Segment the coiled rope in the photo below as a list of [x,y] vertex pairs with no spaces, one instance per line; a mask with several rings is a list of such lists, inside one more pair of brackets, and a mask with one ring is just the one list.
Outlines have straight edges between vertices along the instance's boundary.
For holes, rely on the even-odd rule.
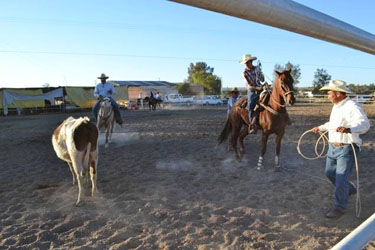
[[[323,155],[323,154],[325,150],[327,144],[328,146],[328,139],[326,135],[327,131],[323,132],[319,132],[320,135],[316,141],[315,146],[315,151],[316,157],[308,157],[303,154],[300,149],[301,142],[303,137],[307,134],[310,133],[314,133],[312,129],[304,132],[300,137],[298,141],[297,148],[298,153],[305,159],[309,160],[313,160],[321,158],[326,158],[327,154]],[[356,215],[359,219],[360,216],[361,210],[361,204],[359,188],[360,188],[359,175],[359,170],[356,151],[353,142],[350,142],[353,151],[355,163],[356,173],[357,188],[356,197]],[[318,146],[321,140],[323,140],[323,144],[321,152],[318,152]],[[322,179],[322,178],[314,176],[310,176],[315,178]]]

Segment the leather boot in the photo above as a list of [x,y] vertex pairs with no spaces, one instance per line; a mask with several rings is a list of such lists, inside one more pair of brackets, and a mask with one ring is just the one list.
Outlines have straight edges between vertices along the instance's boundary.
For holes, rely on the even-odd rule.
[[256,134],[258,129],[257,120],[257,116],[254,116],[252,119],[252,120],[248,128],[248,133],[251,134]]

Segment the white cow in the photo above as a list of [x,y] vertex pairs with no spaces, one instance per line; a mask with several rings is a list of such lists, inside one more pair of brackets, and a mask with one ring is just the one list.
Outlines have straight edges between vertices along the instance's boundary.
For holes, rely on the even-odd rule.
[[68,163],[73,176],[73,185],[77,179],[79,191],[76,205],[80,205],[81,200],[80,200],[82,192],[82,180],[86,186],[87,182],[87,177],[88,167],[90,167],[90,175],[92,183],[92,196],[96,195],[97,191],[96,181],[97,177],[96,173],[98,161],[98,135],[99,133],[97,128],[94,124],[90,123],[90,119],[87,117],[81,117],[75,120],[73,117],[69,117],[54,130],[52,137],[52,143],[57,156]]

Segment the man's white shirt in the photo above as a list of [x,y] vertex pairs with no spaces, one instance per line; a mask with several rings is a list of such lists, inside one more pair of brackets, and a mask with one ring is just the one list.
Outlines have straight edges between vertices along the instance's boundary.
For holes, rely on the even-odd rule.
[[[360,104],[354,101],[347,97],[347,98],[338,103],[333,105],[329,121],[318,127],[322,131],[328,131],[329,137],[329,142],[334,143],[343,143],[347,144],[354,143],[359,146],[362,144],[362,140],[360,139],[359,135],[367,132],[370,128],[370,124],[366,114],[360,105]],[[351,133],[344,133],[336,132],[336,129],[339,127],[351,128]]]
[[[104,97],[110,97],[114,94],[116,94],[116,90],[111,83],[107,82],[103,83],[105,84],[101,83],[97,84],[94,91],[94,96],[97,97],[100,95]],[[112,92],[112,93],[109,92],[113,91]]]

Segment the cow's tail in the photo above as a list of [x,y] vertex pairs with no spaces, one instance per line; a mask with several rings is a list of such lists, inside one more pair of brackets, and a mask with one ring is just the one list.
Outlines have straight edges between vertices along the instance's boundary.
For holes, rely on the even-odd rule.
[[87,145],[86,151],[85,152],[85,156],[83,160],[83,165],[85,169],[89,169],[90,162],[89,164],[90,156],[91,145],[90,141]]
[[220,144],[226,140],[231,131],[232,125],[230,121],[230,118],[228,118],[224,128],[223,129],[219,137],[218,138],[218,144]]

